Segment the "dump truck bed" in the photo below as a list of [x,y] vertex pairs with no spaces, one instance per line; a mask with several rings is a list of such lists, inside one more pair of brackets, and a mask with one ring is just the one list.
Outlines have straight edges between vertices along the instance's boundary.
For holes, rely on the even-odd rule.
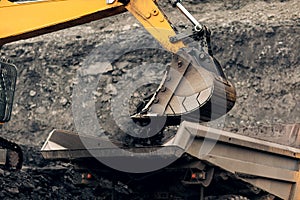
[[[136,163],[142,163],[140,167],[144,169],[152,163],[159,161],[167,163],[188,155],[200,161],[221,169],[234,175],[238,179],[248,183],[255,187],[265,191],[273,195],[282,199],[300,199],[300,180],[299,171],[300,149],[290,146],[253,138],[229,132],[211,128],[197,124],[188,122],[183,122],[180,126],[175,137],[171,140],[160,146],[154,147],[145,147],[121,148],[117,145],[113,146],[106,145],[105,139],[91,136],[84,136],[68,132],[56,130],[52,131],[41,150],[44,158],[49,159],[69,159],[67,160],[86,159],[96,157],[105,163],[109,163],[115,160],[124,161],[123,164],[130,163],[123,169],[137,168]],[[299,129],[293,129],[294,140],[298,141]],[[134,162],[134,166],[130,165]]]

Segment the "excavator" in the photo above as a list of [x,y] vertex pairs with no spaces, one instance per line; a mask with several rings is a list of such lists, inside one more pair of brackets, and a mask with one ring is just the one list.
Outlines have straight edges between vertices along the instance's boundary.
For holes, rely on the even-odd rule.
[[[0,21],[0,47],[8,43],[33,37],[116,15],[128,11],[133,15],[163,48],[172,53],[173,57],[160,84],[152,96],[143,102],[135,114],[129,117],[136,123],[143,126],[150,123],[154,124],[160,121],[164,120],[164,126],[179,125],[181,121],[200,122],[206,122],[220,117],[230,111],[234,105],[236,98],[235,88],[227,79],[220,64],[213,54],[211,44],[211,33],[208,28],[197,21],[185,8],[180,0],[169,0],[170,4],[178,9],[192,24],[191,30],[184,32],[179,32],[175,26],[170,21],[156,0],[54,0],[32,1],[18,1],[0,0],[0,18],[5,20]],[[16,67],[9,60],[2,59],[0,63],[1,87],[0,120],[2,124],[10,120],[13,102],[17,73]],[[6,167],[13,169],[20,169],[22,165],[22,152],[19,146],[2,138],[0,146],[8,151]],[[188,39],[198,42],[199,45],[189,45]]]

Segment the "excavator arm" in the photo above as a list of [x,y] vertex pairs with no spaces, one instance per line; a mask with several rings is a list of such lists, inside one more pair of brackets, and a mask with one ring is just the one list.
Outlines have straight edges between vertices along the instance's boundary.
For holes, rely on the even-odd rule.
[[28,38],[59,30],[97,20],[115,15],[126,11],[127,10],[133,14],[152,35],[157,40],[168,50],[173,52],[177,52],[179,48],[185,46],[180,42],[174,44],[169,41],[169,38],[176,35],[171,25],[161,9],[157,5],[155,1],[151,0],[133,0],[129,1],[121,0],[108,1],[102,0],[55,0],[28,2],[11,2],[7,0],[0,0],[0,27],[0,46],[6,43]]
[[44,34],[93,21],[124,12],[126,10],[123,4],[117,1],[108,5],[105,0],[54,0],[22,2],[11,2],[7,0],[0,0],[0,16],[1,20],[0,25],[0,46],[6,43],[28,38]]

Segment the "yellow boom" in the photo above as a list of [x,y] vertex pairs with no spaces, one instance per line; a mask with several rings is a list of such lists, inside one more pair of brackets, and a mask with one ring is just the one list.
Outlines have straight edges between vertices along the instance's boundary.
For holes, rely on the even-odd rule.
[[32,37],[51,32],[74,26],[97,20],[124,12],[127,10],[135,16],[152,36],[160,42],[166,49],[175,53],[180,48],[184,46],[182,42],[178,42],[174,44],[169,42],[169,37],[175,36],[175,33],[166,17],[154,0],[133,0],[129,1],[121,0],[51,0],[28,2],[11,2],[7,0],[0,0],[0,45],[22,39],[26,39]]

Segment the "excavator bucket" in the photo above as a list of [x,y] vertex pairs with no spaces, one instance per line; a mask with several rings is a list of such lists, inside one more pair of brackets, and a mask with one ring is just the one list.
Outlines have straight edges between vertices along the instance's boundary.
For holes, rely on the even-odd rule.
[[201,48],[183,48],[176,54],[175,54],[165,76],[156,92],[141,111],[132,116],[133,120],[147,122],[158,120],[164,120],[166,125],[178,125],[183,120],[195,122],[200,122],[209,121],[220,117],[228,112],[234,105],[236,98],[236,94],[234,86],[227,80],[217,60]]

